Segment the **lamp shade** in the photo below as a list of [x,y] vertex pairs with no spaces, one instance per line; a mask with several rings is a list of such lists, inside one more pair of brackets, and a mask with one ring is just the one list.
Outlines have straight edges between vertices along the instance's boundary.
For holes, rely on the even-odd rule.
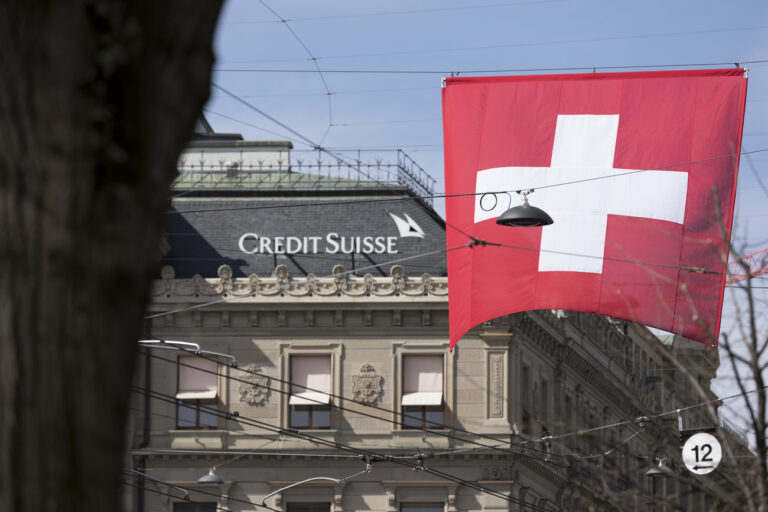
[[209,473],[201,477],[198,481],[198,483],[203,484],[223,484],[224,482],[219,476],[214,473],[213,468],[210,468]]
[[667,466],[663,464],[660,460],[658,465],[650,469],[646,472],[646,476],[653,478],[654,477],[674,475],[674,471]]
[[498,225],[514,227],[530,227],[550,225],[554,222],[551,217],[544,211],[525,202],[522,205],[516,206],[509,209],[496,219]]

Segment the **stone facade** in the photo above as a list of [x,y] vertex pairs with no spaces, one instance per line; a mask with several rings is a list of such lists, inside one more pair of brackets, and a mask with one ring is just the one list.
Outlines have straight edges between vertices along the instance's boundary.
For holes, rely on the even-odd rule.
[[[148,337],[197,343],[201,349],[234,356],[236,364],[219,357],[216,400],[219,414],[215,428],[177,428],[177,358],[191,354],[154,348],[149,359],[150,379],[138,372],[136,386],[149,382],[154,394],[146,404],[143,392],[136,392],[133,407],[132,465],[162,482],[144,480],[144,511],[186,510],[171,484],[189,490],[194,502],[215,503],[224,510],[253,510],[263,497],[293,483],[313,477],[329,477],[279,492],[265,502],[276,510],[290,510],[289,505],[312,502],[332,511],[398,511],[410,504],[431,504],[445,511],[516,510],[625,510],[645,507],[652,491],[644,472],[653,465],[653,457],[664,456],[671,465],[675,456],[669,426],[657,421],[634,422],[579,435],[559,436],[631,418],[640,418],[690,402],[682,386],[676,389],[661,384],[669,348],[644,328],[594,315],[557,311],[528,312],[488,321],[466,335],[452,352],[448,350],[447,279],[428,276],[406,277],[400,267],[392,266],[389,277],[352,277],[338,265],[328,278],[293,277],[281,266],[269,277],[232,278],[229,267],[220,267],[218,278],[176,279],[172,268],[166,266],[152,290],[151,318]],[[433,354],[443,358],[444,429],[403,429],[398,415],[403,394],[403,357]],[[331,361],[330,429],[290,429],[290,360],[297,355],[327,355]],[[678,499],[687,507],[704,505],[703,493],[687,493]],[[224,484],[200,484],[196,481],[213,467]],[[681,494],[675,484],[665,483],[656,496]],[[716,351],[694,347],[716,369]],[[345,482],[344,478],[365,470],[366,454],[376,454],[371,469]],[[688,418],[689,423],[707,421],[698,413]],[[145,404],[149,413],[148,429],[144,429]]]

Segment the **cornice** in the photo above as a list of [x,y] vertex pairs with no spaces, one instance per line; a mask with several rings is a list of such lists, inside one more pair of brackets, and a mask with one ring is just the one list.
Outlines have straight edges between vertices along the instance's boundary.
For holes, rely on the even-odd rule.
[[206,301],[216,297],[225,298],[238,298],[238,303],[249,302],[269,302],[296,299],[301,302],[316,301],[348,301],[357,299],[367,302],[400,302],[410,299],[447,304],[448,290],[447,277],[434,277],[426,273],[418,277],[407,277],[402,267],[398,264],[391,267],[389,277],[374,277],[370,274],[360,277],[351,276],[342,265],[335,265],[330,276],[322,278],[312,274],[302,277],[292,277],[285,265],[278,265],[270,277],[262,277],[252,274],[246,278],[233,278],[232,268],[226,265],[219,266],[217,278],[205,278],[198,274],[188,279],[176,279],[173,267],[166,265],[161,270],[161,279],[154,281],[149,292],[153,303]]

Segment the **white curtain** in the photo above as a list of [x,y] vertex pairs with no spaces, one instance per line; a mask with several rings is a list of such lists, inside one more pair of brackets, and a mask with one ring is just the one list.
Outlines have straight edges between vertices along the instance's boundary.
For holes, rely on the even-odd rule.
[[185,400],[202,399],[212,399],[216,397],[218,388],[217,383],[218,379],[216,373],[218,369],[218,362],[195,356],[179,357],[178,391],[176,398]]
[[288,404],[295,405],[311,405],[326,404],[330,402],[331,384],[331,361],[329,356],[291,356],[291,396]]
[[414,355],[403,357],[403,388],[402,405],[441,405],[443,390],[443,356],[428,356]]

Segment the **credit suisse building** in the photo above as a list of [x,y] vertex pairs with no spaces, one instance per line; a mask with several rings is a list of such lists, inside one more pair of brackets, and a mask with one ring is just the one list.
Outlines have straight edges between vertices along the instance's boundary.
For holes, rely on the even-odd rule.
[[[287,141],[250,142],[237,135],[215,134],[202,118],[197,133],[180,159],[171,212],[167,216],[163,266],[153,287],[146,338],[160,342],[144,344],[137,368],[131,418],[129,507],[136,511],[177,512],[228,510],[431,512],[503,510],[644,510],[654,500],[687,510],[713,510],[724,499],[687,480],[679,468],[677,425],[652,421],[626,424],[581,435],[569,434],[701,401],[670,367],[669,356],[688,362],[707,391],[718,365],[717,351],[679,339],[660,340],[643,327],[594,315],[557,311],[536,311],[502,317],[473,329],[449,352],[445,225],[424,196],[433,195],[431,179],[401,151],[392,163],[298,158]],[[659,456],[680,475],[658,483],[644,474]],[[684,418],[689,428],[706,424],[704,416],[693,410]]]

